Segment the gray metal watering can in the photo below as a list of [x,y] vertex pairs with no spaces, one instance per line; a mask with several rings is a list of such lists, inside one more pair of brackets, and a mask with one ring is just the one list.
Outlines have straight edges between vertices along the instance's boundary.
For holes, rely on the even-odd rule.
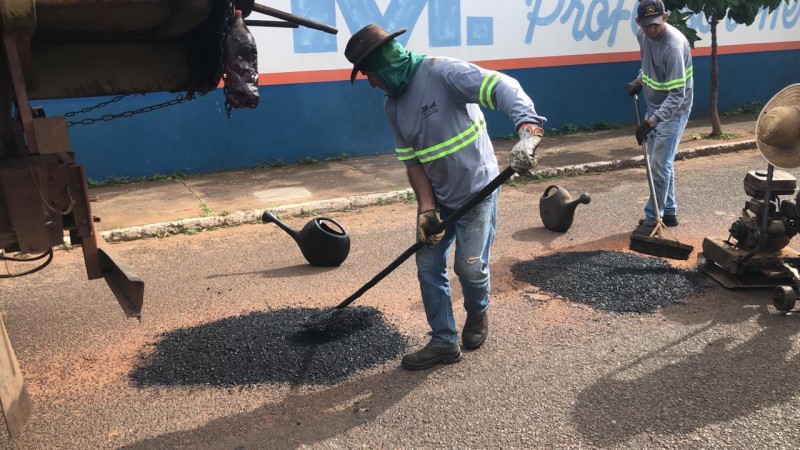
[[332,219],[324,217],[316,218],[308,222],[302,230],[298,232],[290,228],[278,219],[275,215],[268,211],[264,211],[262,215],[262,223],[275,223],[295,240],[304,256],[311,265],[329,267],[338,266],[347,258],[350,248],[350,237],[339,223]]
[[548,230],[560,232],[566,232],[571,226],[573,222],[575,209],[580,204],[588,204],[591,200],[591,196],[587,193],[583,193],[578,198],[573,200],[568,191],[562,187],[557,185],[551,185],[544,191],[539,204],[540,216],[545,226]]

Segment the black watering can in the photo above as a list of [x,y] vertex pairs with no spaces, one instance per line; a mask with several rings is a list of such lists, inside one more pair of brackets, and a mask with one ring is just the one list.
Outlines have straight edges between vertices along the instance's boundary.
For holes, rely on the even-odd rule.
[[297,243],[303,255],[311,265],[329,267],[338,266],[347,258],[350,248],[350,238],[344,229],[339,223],[332,219],[324,217],[316,218],[309,221],[301,231],[297,232],[291,229],[278,219],[275,215],[268,211],[264,211],[262,215],[262,223],[274,223],[289,234]]
[[588,204],[591,200],[591,196],[587,193],[583,193],[577,199],[573,200],[568,191],[562,187],[557,185],[551,185],[544,192],[540,200],[539,206],[541,219],[548,230],[560,232],[565,232],[570,228],[573,222],[574,212],[578,204]]

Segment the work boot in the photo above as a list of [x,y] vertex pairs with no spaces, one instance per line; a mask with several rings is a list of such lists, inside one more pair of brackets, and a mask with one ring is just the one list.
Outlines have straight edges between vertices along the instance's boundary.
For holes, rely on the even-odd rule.
[[655,227],[656,223],[655,219],[647,218],[643,219],[639,219],[639,225],[644,227],[653,228]]
[[466,321],[462,330],[462,340],[465,348],[472,350],[480,348],[485,341],[488,335],[488,315],[485,311],[482,315],[475,316],[468,314]]
[[405,355],[402,359],[402,367],[408,370],[420,370],[429,368],[439,363],[446,364],[456,363],[461,360],[462,354],[461,349],[456,345],[451,348],[444,348],[437,345],[432,339],[426,346],[417,352]]
[[678,225],[678,223],[677,216],[673,214],[665,214],[662,220],[665,226],[669,227],[673,227]]

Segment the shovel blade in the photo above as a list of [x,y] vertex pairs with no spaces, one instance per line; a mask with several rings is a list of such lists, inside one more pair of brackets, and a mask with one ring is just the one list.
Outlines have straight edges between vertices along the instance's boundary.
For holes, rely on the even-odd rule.
[[301,322],[301,326],[307,330],[322,329],[332,321],[334,321],[338,315],[342,310],[342,308],[330,308],[311,315]]
[[33,404],[26,389],[16,356],[8,336],[2,317],[0,317],[0,402],[9,434],[12,439],[19,435],[33,411]]

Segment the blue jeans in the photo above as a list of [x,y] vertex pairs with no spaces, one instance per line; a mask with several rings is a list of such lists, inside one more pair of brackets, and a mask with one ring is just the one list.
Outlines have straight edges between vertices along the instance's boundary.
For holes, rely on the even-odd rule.
[[[677,215],[677,206],[675,198],[675,188],[674,161],[680,140],[688,121],[689,112],[685,112],[665,121],[659,122],[654,131],[647,138],[647,148],[650,161],[654,187],[659,208],[659,216],[668,215]],[[644,208],[646,218],[656,219],[651,197]]]
[[[441,241],[429,249],[426,245],[415,254],[422,299],[434,344],[443,347],[458,346],[458,334],[453,313],[447,265],[447,261],[452,241],[456,242],[454,268],[461,285],[464,299],[464,307],[469,315],[480,315],[489,308],[490,274],[489,266],[490,250],[495,238],[498,196],[498,190],[478,204],[447,229]],[[443,207],[440,212],[443,221],[455,211]]]

